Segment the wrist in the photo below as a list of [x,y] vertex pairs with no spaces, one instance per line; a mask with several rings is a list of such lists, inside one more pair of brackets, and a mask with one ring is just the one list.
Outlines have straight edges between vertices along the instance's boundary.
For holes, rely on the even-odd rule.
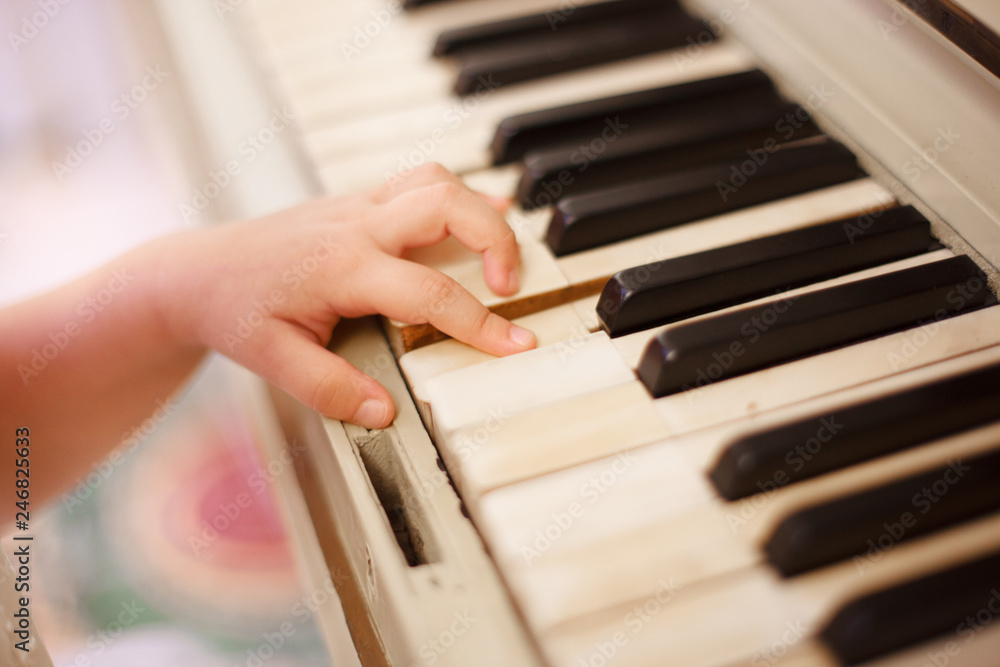
[[151,325],[159,337],[169,344],[184,346],[205,346],[198,323],[204,318],[200,315],[200,307],[205,299],[199,299],[197,287],[190,283],[198,277],[198,272],[193,269],[192,252],[199,247],[198,236],[204,233],[200,231],[184,231],[157,239],[135,249],[127,255],[128,260],[142,276],[144,283],[142,296],[150,310]]

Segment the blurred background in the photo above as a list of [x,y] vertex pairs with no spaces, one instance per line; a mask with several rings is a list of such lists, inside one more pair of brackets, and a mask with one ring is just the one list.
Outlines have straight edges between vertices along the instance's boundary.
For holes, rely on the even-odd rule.
[[[190,386],[122,438],[121,457],[99,463],[40,518],[32,514],[36,548],[32,575],[38,589],[32,603],[36,622],[55,665],[269,665],[280,667],[332,664],[317,624],[318,610],[339,604],[330,581],[307,584],[277,488],[291,471],[288,459],[264,454],[242,386],[248,378],[222,358],[209,359]],[[215,206],[191,209],[197,190],[206,184],[207,166],[195,159],[205,136],[181,111],[192,93],[145,25],[144,0],[4,0],[0,5],[0,240],[0,305],[11,303],[70,280],[146,240],[184,228],[215,223],[227,212]],[[277,197],[263,208],[290,203]],[[238,195],[235,188],[213,204]]]

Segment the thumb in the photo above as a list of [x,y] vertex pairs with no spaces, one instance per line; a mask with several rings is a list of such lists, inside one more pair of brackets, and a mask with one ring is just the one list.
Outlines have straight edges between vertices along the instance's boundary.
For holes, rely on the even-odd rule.
[[387,390],[375,380],[356,368],[343,358],[325,349],[301,331],[286,323],[281,326],[258,330],[260,348],[251,346],[236,360],[284,390],[308,406],[328,417],[360,425],[370,429],[385,428],[392,422],[394,415],[393,401]]

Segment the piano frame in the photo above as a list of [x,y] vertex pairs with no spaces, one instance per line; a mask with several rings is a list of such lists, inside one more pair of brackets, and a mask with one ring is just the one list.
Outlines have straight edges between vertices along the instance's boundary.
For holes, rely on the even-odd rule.
[[[304,455],[295,456],[297,479],[283,485],[285,513],[311,586],[320,586],[332,576],[344,610],[330,609],[319,620],[335,664],[394,665],[542,665],[542,660],[479,537],[448,480],[387,345],[372,319],[339,326],[331,348],[374,375],[391,390],[400,412],[395,424],[379,435],[323,418],[258,381],[250,388],[262,422],[269,425],[271,456],[289,443],[304,443]],[[855,151],[864,167],[904,203],[916,205],[934,224],[936,232],[947,244],[977,260],[995,279],[1000,250],[1000,191],[989,170],[1000,153],[1000,86],[991,74],[894,0],[842,0],[836,3],[779,0],[689,0],[691,11],[714,19],[725,37],[730,34],[752,50],[789,98],[807,103],[823,129]],[[258,62],[244,0],[187,3],[153,0],[162,40],[186,88],[190,117],[200,136],[202,170],[217,168],[249,128],[262,127],[276,99],[262,75],[268,65]],[[288,133],[215,203],[220,218],[255,217],[322,193],[294,137]],[[359,657],[346,645],[348,628]]]

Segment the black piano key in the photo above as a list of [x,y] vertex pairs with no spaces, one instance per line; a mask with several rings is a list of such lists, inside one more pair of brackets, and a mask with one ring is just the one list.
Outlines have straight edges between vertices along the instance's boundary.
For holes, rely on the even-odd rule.
[[602,328],[614,337],[665,324],[837,276],[925,252],[934,244],[928,221],[912,207],[898,207],[825,223],[690,255],[627,269],[614,275],[605,286],[598,304],[597,313]]
[[682,172],[584,193],[565,198],[556,205],[545,240],[555,255],[559,256],[596,247],[684,223],[851,180],[861,175],[855,157],[842,145],[824,138],[816,138],[799,143],[779,146],[770,152],[763,147],[749,150],[728,159]]
[[866,551],[881,557],[883,552],[911,539],[999,510],[1000,502],[1000,450],[969,458],[952,460],[945,465],[874,488],[796,511],[782,519],[765,542],[764,551],[770,564],[787,578],[855,556],[863,559],[858,567],[863,567]]
[[530,151],[524,158],[525,167],[516,196],[525,210],[553,204],[561,198],[586,190],[609,187],[630,181],[667,174],[709,163],[762,146],[770,146],[818,135],[820,131],[803,108],[777,99],[751,100],[741,96],[725,98],[713,107],[670,113],[660,113],[661,119],[649,122],[627,122],[607,123],[601,131],[577,143]]
[[804,356],[973,310],[994,302],[985,277],[970,258],[963,256],[947,259],[724,314],[668,328],[653,339],[644,350],[637,372],[647,389],[656,397],[694,388]]
[[744,72],[603,98],[510,116],[499,124],[491,144],[494,165],[505,164],[522,158],[527,152],[543,147],[586,141],[600,135],[608,125],[609,120],[632,125],[655,122],[679,113],[700,113],[710,108],[725,105],[725,100],[738,96],[746,100],[742,103],[749,107],[753,100],[778,100],[777,94],[770,79],[760,70]]
[[777,428],[747,434],[727,445],[709,472],[709,477],[721,496],[732,501],[760,492],[766,492],[826,473],[982,425],[1000,419],[1000,363],[911,388],[840,410],[833,414],[814,415]]
[[858,598],[841,607],[819,632],[819,638],[844,665],[855,665],[922,642],[953,633],[958,647],[973,639],[981,629],[995,618],[995,608],[1000,599],[1000,554],[989,554]]
[[442,32],[437,38],[433,52],[436,56],[451,55],[472,48],[481,48],[487,45],[522,39],[528,35],[543,35],[558,30],[571,30],[577,27],[649,10],[662,10],[670,8],[680,12],[680,7],[676,0],[614,0],[584,5],[569,3],[562,7],[539,13],[490,22],[454,28]]
[[714,33],[701,22],[682,12],[668,9],[654,12],[647,12],[581,26],[573,30],[563,29],[541,34],[529,34],[510,42],[462,51],[459,55],[459,73],[454,89],[457,94],[488,93],[500,87],[668,49],[686,46],[690,40],[704,42],[714,39]]

